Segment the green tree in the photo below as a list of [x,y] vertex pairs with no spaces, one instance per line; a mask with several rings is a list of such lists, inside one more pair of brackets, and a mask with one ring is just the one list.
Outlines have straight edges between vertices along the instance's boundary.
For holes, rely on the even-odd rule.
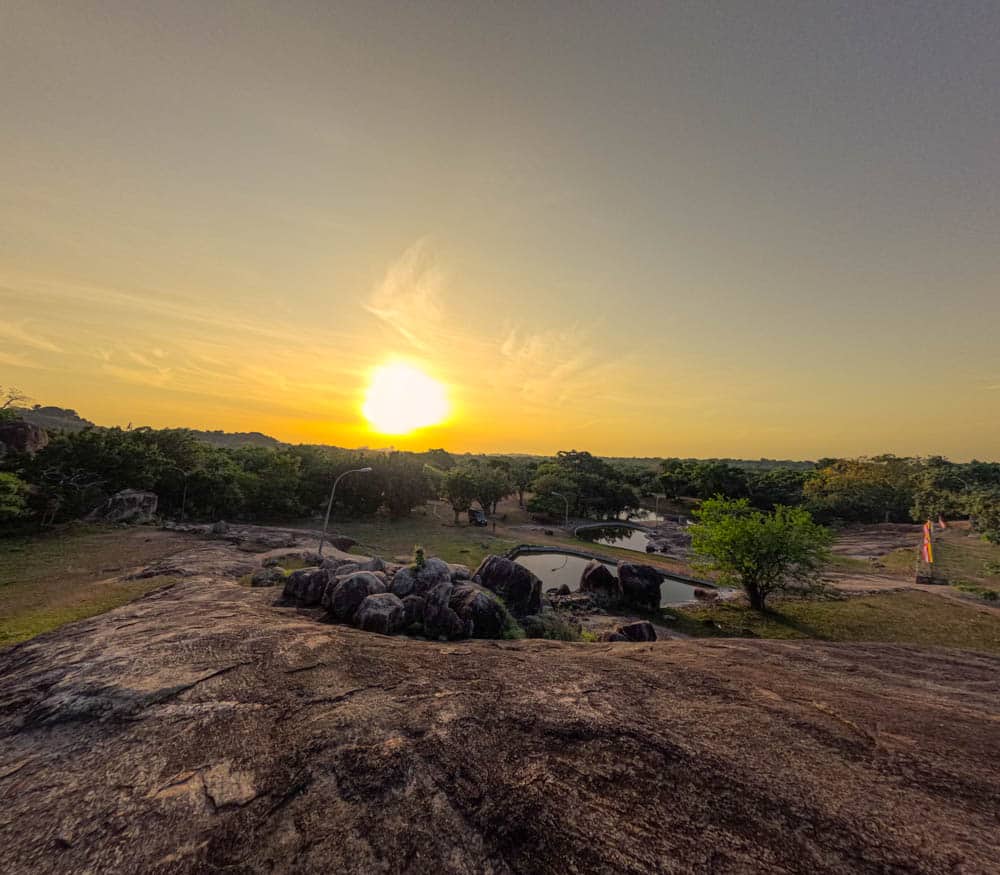
[[828,560],[832,538],[828,530],[814,522],[810,514],[803,509],[779,506],[769,513],[753,509],[746,499],[731,500],[717,498],[705,500],[695,513],[696,523],[689,527],[696,568],[719,572],[722,582],[742,587],[754,609],[764,610],[769,595],[795,584],[809,583]]
[[0,524],[11,523],[28,516],[28,508],[26,498],[28,490],[28,485],[13,473],[5,472],[0,472]]
[[987,540],[993,543],[1000,543],[1000,488],[990,490],[980,490],[973,493],[967,498],[966,507],[974,528],[978,532]]
[[804,484],[805,505],[814,515],[823,520],[836,519],[870,523],[909,520],[919,467],[912,460],[888,456],[840,460],[815,472]]
[[511,481],[518,495],[518,503],[521,508],[525,507],[524,493],[531,485],[536,475],[538,464],[534,460],[523,458],[511,458],[510,473]]
[[470,471],[472,475],[475,491],[475,497],[485,513],[495,513],[497,503],[513,492],[514,488],[509,476],[502,467],[491,464],[480,464],[471,466]]
[[409,514],[412,508],[424,504],[433,494],[426,475],[422,461],[407,453],[392,452],[379,461],[373,462],[374,476],[381,482],[384,503],[391,516],[400,517]]
[[467,466],[453,468],[446,474],[444,484],[445,496],[453,508],[456,526],[459,521],[459,514],[468,511],[476,497],[477,491],[475,478],[473,473]]

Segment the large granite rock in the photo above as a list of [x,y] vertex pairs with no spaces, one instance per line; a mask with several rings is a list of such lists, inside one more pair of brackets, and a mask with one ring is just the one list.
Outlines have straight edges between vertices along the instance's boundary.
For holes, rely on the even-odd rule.
[[0,423],[0,458],[9,453],[24,453],[32,455],[45,447],[49,442],[48,434],[43,428],[23,420],[15,420],[13,421]]
[[286,601],[293,601],[304,607],[313,607],[321,604],[324,594],[331,579],[329,570],[318,568],[304,568],[293,571],[285,581],[283,596]]
[[516,618],[538,613],[541,606],[541,580],[525,567],[506,558],[493,555],[484,559],[473,576],[473,580],[500,596],[508,609]]
[[408,595],[424,595],[433,587],[440,583],[451,581],[452,573],[447,563],[437,557],[432,557],[425,560],[421,566],[413,565],[406,566],[398,569],[393,576],[391,584],[391,591],[402,599]]
[[655,629],[649,621],[638,621],[631,623],[617,626],[613,631],[605,636],[603,640],[612,641],[643,642],[657,641],[657,635]]
[[449,601],[449,606],[465,624],[467,637],[493,639],[502,638],[507,627],[515,622],[503,604],[496,595],[484,587],[470,582],[455,585]]
[[370,594],[363,599],[354,616],[354,622],[356,626],[364,631],[388,635],[394,634],[403,628],[405,619],[405,608],[403,602],[396,596],[388,592]]
[[110,497],[107,501],[93,516],[106,522],[115,523],[142,524],[152,521],[157,510],[158,498],[156,493],[150,491],[129,489],[123,489]]
[[368,596],[386,592],[386,585],[372,572],[359,571],[344,577],[337,578],[328,585],[322,601],[323,605],[334,618],[343,622],[352,622],[361,604]]
[[582,571],[579,590],[590,594],[596,603],[608,606],[614,606],[620,604],[622,600],[622,587],[620,582],[605,563],[593,558]]
[[623,562],[618,564],[618,578],[621,585],[623,602],[626,606],[655,611],[660,607],[661,595],[661,586],[664,576],[662,572],[652,566]]
[[451,608],[450,603],[455,586],[449,581],[436,584],[426,592],[423,619],[424,634],[429,638],[446,640],[467,637],[469,629],[468,624]]

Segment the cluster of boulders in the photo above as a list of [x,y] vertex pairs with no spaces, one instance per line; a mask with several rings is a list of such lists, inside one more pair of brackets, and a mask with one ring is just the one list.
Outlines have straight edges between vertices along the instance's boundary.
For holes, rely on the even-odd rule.
[[646,553],[658,553],[685,560],[690,554],[691,537],[685,526],[669,520],[660,524],[653,530],[648,533],[648,541],[646,547]]
[[320,607],[335,621],[348,623],[364,630],[384,634],[413,631],[433,639],[500,638],[518,634],[519,620],[541,610],[541,581],[527,569],[503,557],[490,556],[472,573],[466,566],[449,564],[433,556],[405,566],[388,564],[377,558],[356,561],[343,558],[324,558],[319,566],[300,569],[287,574],[261,569],[255,576],[263,586],[268,576],[276,581],[279,573],[284,583],[283,600],[301,607]]
[[616,577],[606,563],[594,559],[589,562],[581,575],[580,592],[588,594],[593,602],[602,607],[615,608],[633,608],[641,610],[657,610],[660,604],[661,587],[665,575],[651,566],[619,561]]

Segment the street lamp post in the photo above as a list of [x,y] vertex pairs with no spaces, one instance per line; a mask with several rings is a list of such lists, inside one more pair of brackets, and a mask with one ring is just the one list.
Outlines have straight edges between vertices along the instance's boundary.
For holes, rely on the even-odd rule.
[[551,494],[558,497],[562,498],[565,504],[565,510],[564,527],[568,528],[568,521],[569,503],[568,498],[564,495],[560,493],[552,491]]
[[364,468],[351,469],[341,473],[334,481],[329,498],[326,510],[322,535],[319,543],[318,554],[322,558],[322,550],[326,538],[329,520],[336,489],[341,479],[347,475],[353,473],[367,473],[373,470],[371,467],[362,467]]

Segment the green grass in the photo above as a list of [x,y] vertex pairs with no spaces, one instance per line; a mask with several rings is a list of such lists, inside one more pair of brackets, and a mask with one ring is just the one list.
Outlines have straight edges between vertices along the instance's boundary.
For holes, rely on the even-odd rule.
[[[389,561],[396,556],[412,557],[415,545],[422,545],[427,556],[435,556],[451,563],[460,563],[475,568],[484,557],[491,554],[503,554],[515,546],[514,541],[492,535],[490,528],[473,527],[463,524],[455,526],[450,518],[446,520],[435,515],[430,508],[418,508],[408,517],[396,519],[381,515],[360,519],[331,520],[330,527],[331,532],[351,537],[359,542],[352,552],[365,555],[376,554]],[[308,524],[307,528],[315,528],[315,524]]]
[[967,530],[952,528],[937,537],[934,547],[936,571],[949,581],[974,583],[984,590],[1000,591],[1000,545],[995,545],[978,538],[969,536]]
[[68,623],[103,613],[174,580],[161,577],[132,581],[108,580],[176,551],[182,542],[178,536],[147,529],[107,529],[90,526],[77,526],[54,534],[0,541],[0,647],[12,645]]
[[1000,591],[987,587],[966,581],[956,581],[949,584],[956,589],[974,595],[987,601],[997,601],[1000,597]]
[[768,612],[760,614],[741,602],[673,609],[666,613],[678,618],[669,625],[679,632],[693,636],[752,637],[775,639],[812,639],[847,642],[873,641],[951,647],[1000,653],[1000,614],[927,592],[885,592],[867,596],[824,599],[775,599]]

